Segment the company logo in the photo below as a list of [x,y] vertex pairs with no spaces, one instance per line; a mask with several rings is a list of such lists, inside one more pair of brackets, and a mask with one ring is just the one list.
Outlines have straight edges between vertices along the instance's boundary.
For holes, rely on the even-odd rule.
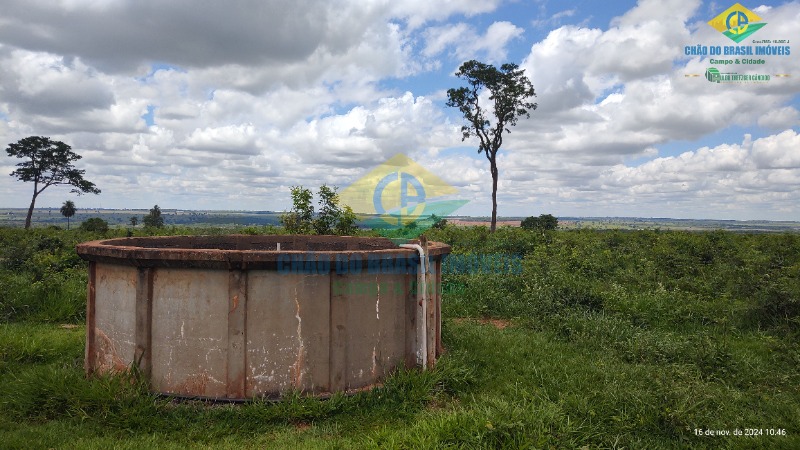
[[340,198],[343,204],[350,205],[354,212],[363,216],[363,220],[372,228],[386,229],[401,228],[410,224],[420,224],[419,232],[433,224],[430,219],[433,215],[441,217],[449,215],[468,201],[449,198],[458,193],[456,189],[403,154],[398,154],[376,168],[340,192]]
[[711,82],[719,82],[720,74],[719,70],[715,68],[711,67],[706,70],[705,75],[706,79]]
[[760,17],[737,2],[732,6],[708,22],[709,25],[735,42],[739,43],[766,25]]
[[769,82],[771,79],[771,75],[767,74],[742,74],[735,72],[721,72],[716,68],[710,67],[706,70],[705,75],[706,79],[710,82],[719,83],[760,83]]

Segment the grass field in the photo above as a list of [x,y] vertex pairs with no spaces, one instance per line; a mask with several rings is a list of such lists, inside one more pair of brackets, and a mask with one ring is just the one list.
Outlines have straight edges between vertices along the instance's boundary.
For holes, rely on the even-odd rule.
[[[89,379],[82,375],[86,268],[73,252],[75,243],[101,236],[77,231],[0,229],[0,448],[14,448],[394,448],[800,448],[800,234],[746,234],[719,232],[566,230],[544,233],[505,228],[492,235],[484,228],[448,228],[428,231],[429,238],[450,243],[457,256],[505,255],[521,262],[514,272],[483,264],[468,270],[450,268],[445,278],[443,339],[447,352],[433,372],[398,372],[376,391],[321,401],[294,395],[275,403],[258,401],[237,405],[179,402],[149,394],[134,375]],[[176,233],[219,232],[214,230],[172,229]]]

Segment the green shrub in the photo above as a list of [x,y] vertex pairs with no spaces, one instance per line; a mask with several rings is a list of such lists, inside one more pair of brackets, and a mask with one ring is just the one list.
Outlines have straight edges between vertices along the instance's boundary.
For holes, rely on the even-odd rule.
[[538,217],[531,216],[524,219],[521,223],[521,227],[526,230],[555,230],[558,226],[558,219],[550,214],[543,214]]
[[108,231],[108,223],[104,220],[100,218],[94,217],[96,218],[90,218],[81,223],[80,228],[83,231],[98,232],[103,233]]

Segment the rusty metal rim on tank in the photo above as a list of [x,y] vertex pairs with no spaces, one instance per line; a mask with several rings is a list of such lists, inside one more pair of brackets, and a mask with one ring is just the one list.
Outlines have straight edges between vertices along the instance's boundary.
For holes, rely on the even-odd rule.
[[[106,239],[86,242],[77,245],[76,250],[81,258],[92,261],[107,262],[143,267],[181,267],[247,269],[275,269],[280,259],[289,254],[294,261],[323,261],[336,262],[337,258],[351,260],[361,260],[357,264],[362,266],[367,264],[367,257],[371,259],[395,259],[398,255],[413,256],[417,253],[410,249],[399,247],[385,238],[385,248],[355,248],[336,250],[294,249],[288,248],[276,249],[248,249],[244,244],[258,240],[264,241],[257,244],[283,241],[287,243],[303,241],[314,245],[316,239],[324,238],[328,241],[353,242],[375,242],[377,238],[368,238],[345,236],[260,235],[199,235],[197,236],[162,236]],[[245,248],[226,249],[196,246],[197,241],[221,241],[225,239],[237,240],[236,246]],[[450,247],[444,243],[428,242],[428,256],[437,256],[450,253]],[[194,246],[143,246],[142,243],[156,244],[169,241],[183,240],[194,242]]]

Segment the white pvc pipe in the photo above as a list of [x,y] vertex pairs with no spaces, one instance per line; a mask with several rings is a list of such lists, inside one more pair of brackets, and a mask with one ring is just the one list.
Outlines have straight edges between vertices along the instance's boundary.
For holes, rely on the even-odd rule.
[[419,313],[417,316],[417,340],[418,344],[417,353],[417,364],[422,366],[423,370],[427,370],[427,302],[426,295],[427,291],[426,282],[426,258],[425,251],[421,245],[415,244],[401,244],[400,247],[414,249],[418,251],[420,258],[418,273],[418,283],[417,288],[422,290],[421,301],[421,319]]

